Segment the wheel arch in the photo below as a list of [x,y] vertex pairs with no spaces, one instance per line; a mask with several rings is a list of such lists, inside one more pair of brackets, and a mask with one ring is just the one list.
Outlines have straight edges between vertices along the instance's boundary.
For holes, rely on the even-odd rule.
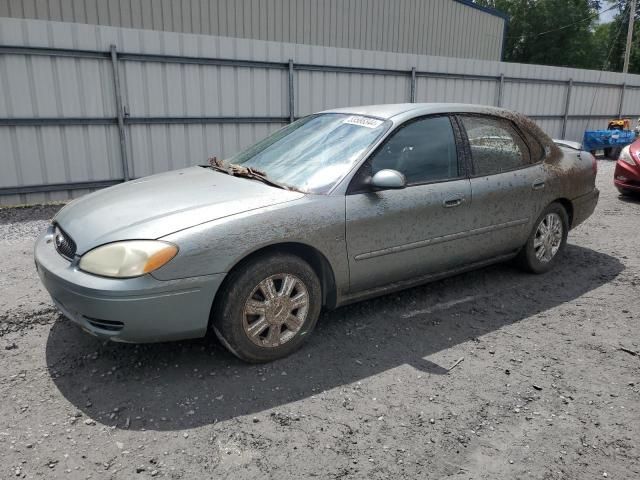
[[569,199],[565,198],[559,198],[550,203],[557,203],[561,205],[565,210],[567,214],[568,218],[569,229],[571,229],[573,224],[574,214],[573,204]]
[[224,290],[225,285],[230,273],[243,267],[255,259],[277,253],[285,253],[295,255],[308,263],[317,275],[321,285],[322,293],[322,307],[334,308],[337,303],[337,290],[334,271],[326,256],[316,248],[307,244],[298,242],[282,242],[261,247],[248,253],[236,262],[229,270],[227,276],[218,289],[212,303],[212,311],[220,297],[220,293]]

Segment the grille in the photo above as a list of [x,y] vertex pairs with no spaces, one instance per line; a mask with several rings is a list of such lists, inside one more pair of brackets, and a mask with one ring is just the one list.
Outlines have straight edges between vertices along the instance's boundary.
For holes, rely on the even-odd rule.
[[85,317],[90,324],[95,328],[105,330],[111,332],[117,332],[123,329],[125,323],[118,321],[114,321],[101,319],[97,319],[89,317]]
[[54,232],[54,241],[56,249],[61,255],[70,260],[74,258],[76,251],[76,245],[74,241],[56,224]]

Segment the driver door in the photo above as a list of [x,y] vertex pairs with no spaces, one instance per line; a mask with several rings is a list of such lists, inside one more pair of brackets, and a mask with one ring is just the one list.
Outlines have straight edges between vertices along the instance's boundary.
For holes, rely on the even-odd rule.
[[[472,240],[465,233],[470,222],[471,189],[462,153],[458,154],[454,125],[448,115],[417,118],[399,127],[368,159],[354,178],[346,197],[346,234],[350,273],[350,292],[354,293],[450,269],[466,262],[473,254]],[[381,169],[393,169],[405,174],[407,184],[404,189],[373,191],[365,181]]]

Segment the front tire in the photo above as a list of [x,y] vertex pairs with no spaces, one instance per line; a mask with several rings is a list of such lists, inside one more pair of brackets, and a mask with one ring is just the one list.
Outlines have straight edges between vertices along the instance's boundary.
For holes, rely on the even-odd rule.
[[534,273],[543,273],[549,271],[555,264],[558,258],[563,252],[566,246],[567,237],[569,228],[568,216],[563,206],[558,203],[553,203],[545,209],[536,222],[534,228],[525,245],[520,252],[517,258],[517,263],[524,269]]
[[217,297],[212,313],[212,324],[214,331],[223,344],[240,359],[253,363],[267,362],[287,356],[300,348],[315,326],[321,309],[321,286],[318,278],[311,266],[299,257],[282,253],[262,256],[251,260],[230,273]]

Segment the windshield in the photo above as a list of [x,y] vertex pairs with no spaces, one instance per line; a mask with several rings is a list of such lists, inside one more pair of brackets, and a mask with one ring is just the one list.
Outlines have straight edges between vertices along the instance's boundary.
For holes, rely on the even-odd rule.
[[269,180],[308,193],[326,193],[346,174],[373,143],[388,129],[390,122],[366,116],[328,113],[303,118],[283,128],[246,150],[228,159],[225,163],[247,167],[265,174]]

